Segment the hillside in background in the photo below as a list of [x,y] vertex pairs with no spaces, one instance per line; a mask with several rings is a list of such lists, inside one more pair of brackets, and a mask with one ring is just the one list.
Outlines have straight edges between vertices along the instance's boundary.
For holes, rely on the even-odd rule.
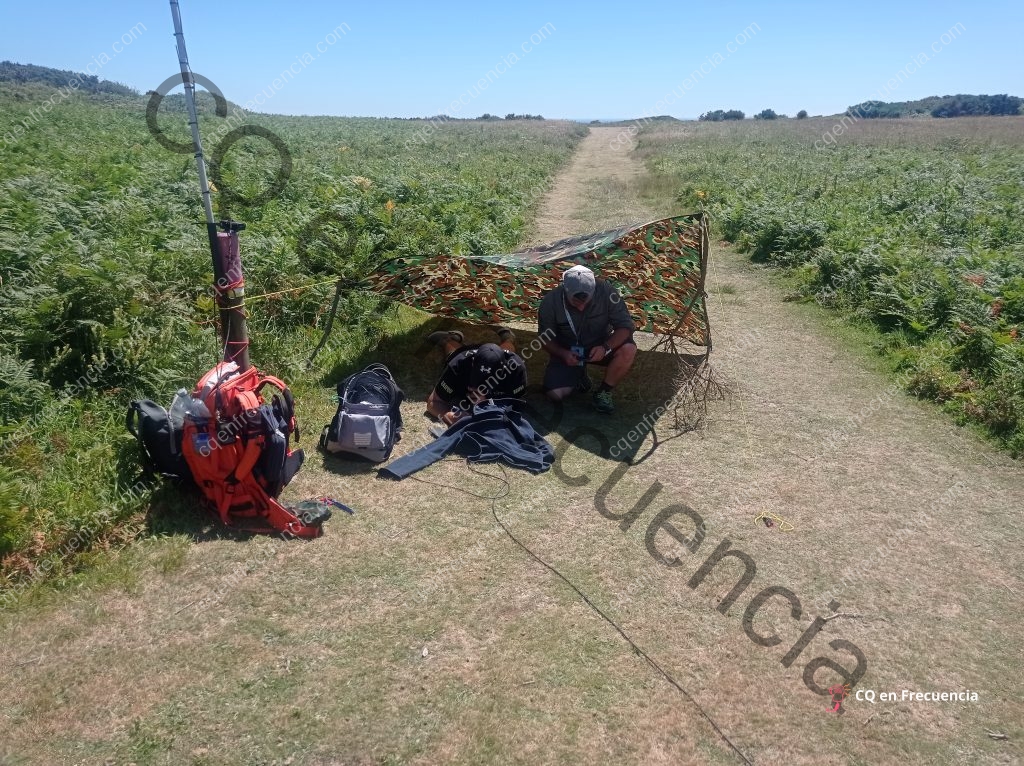
[[627,127],[633,125],[662,124],[670,124],[681,123],[684,121],[669,115],[659,115],[657,116],[632,118],[619,120],[614,120],[604,121],[595,119],[589,121],[589,124],[605,127]]
[[30,64],[20,64],[5,60],[0,63],[0,83],[10,83],[19,84],[38,83],[57,89],[68,88],[71,82],[81,83],[75,89],[87,93],[101,93],[128,96],[139,96],[139,92],[133,88],[113,81],[101,79],[98,76]]
[[[3,60],[0,64],[0,82],[10,93],[20,93],[18,86],[24,86],[27,90],[21,97],[44,90],[62,100],[80,94],[91,96],[120,96],[147,102],[154,91],[148,91],[144,96],[136,89],[120,83],[101,79],[94,75],[30,64],[21,64]],[[477,117],[461,117],[444,114],[424,117],[396,118],[368,118],[373,119],[391,119],[411,121],[428,121],[434,124],[453,122],[544,120],[543,115],[508,113],[503,116],[485,113]],[[185,113],[186,109],[184,95],[180,92],[167,95],[160,107],[161,111]],[[196,90],[197,107],[201,113],[215,114],[216,103],[211,95],[201,88]],[[228,100],[228,115],[236,113],[241,107]],[[656,120],[675,119],[668,117],[657,117]]]
[[986,95],[956,94],[958,95],[932,96],[914,101],[898,102],[868,101],[849,107],[846,112],[860,118],[895,118],[927,115],[938,118],[968,116],[1000,116],[1020,114],[1024,99],[1004,94]]

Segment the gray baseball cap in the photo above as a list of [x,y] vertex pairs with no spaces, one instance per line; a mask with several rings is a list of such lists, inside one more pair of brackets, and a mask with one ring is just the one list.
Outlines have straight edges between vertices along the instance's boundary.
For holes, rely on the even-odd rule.
[[580,293],[584,293],[589,297],[594,294],[596,287],[596,281],[594,273],[588,268],[582,265],[576,265],[564,272],[562,280],[566,293],[570,296],[574,296]]

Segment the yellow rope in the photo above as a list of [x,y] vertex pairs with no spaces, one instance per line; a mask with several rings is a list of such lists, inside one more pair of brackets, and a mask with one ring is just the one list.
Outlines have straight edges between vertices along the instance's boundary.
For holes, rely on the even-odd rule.
[[303,290],[318,286],[337,283],[341,277],[335,277],[335,278],[321,282],[314,283],[275,292],[244,297],[247,303],[258,300]]
[[773,512],[762,511],[758,516],[754,517],[754,522],[756,523],[763,520],[768,519],[778,523],[780,531],[787,532],[795,529],[794,525]]

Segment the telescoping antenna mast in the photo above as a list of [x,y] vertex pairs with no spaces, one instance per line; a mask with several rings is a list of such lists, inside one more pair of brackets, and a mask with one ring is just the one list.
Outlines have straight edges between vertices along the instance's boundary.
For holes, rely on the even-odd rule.
[[195,103],[195,84],[188,60],[181,20],[178,0],[170,0],[175,38],[196,160],[213,264],[215,294],[220,315],[221,333],[224,346],[223,361],[236,363],[242,373],[250,367],[248,347],[249,343],[244,302],[244,277],[241,264],[238,232],[245,228],[244,224],[226,220],[215,222]]

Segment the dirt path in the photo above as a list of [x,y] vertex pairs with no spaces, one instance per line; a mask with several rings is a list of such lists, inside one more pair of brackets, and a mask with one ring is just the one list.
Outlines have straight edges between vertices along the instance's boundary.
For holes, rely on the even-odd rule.
[[613,228],[623,225],[651,220],[652,213],[639,197],[639,185],[644,170],[630,155],[631,143],[614,144],[621,130],[617,128],[591,128],[589,135],[582,142],[573,158],[571,165],[560,174],[541,205],[529,239],[530,243],[546,243],[574,234]]
[[[709,282],[715,365],[735,389],[731,403],[716,407],[708,430],[663,444],[644,463],[627,468],[565,438],[577,424],[624,433],[645,413],[625,406],[613,418],[598,420],[575,405],[565,409],[568,426],[550,435],[560,454],[559,468],[537,477],[509,471],[507,491],[495,509],[527,545],[570,577],[684,685],[701,706],[755,763],[1010,763],[1021,759],[1024,719],[1019,683],[1024,470],[950,422],[941,414],[889,389],[889,381],[836,338],[818,312],[785,301],[768,274],[719,246],[714,248]],[[311,457],[287,493],[292,500],[313,494],[336,495],[358,510],[330,521],[325,537],[307,545],[257,538],[155,539],[137,547],[112,569],[48,602],[0,616],[0,763],[734,763],[740,762],[690,703],[647,665],[574,593],[511,543],[493,522],[488,498],[505,492],[499,480],[471,474],[459,460],[431,466],[418,482],[375,480],[366,466]],[[593,130],[565,175],[557,181],[535,232],[536,241],[657,216],[640,201],[644,174],[624,150],[608,149],[616,130]],[[863,687],[878,691],[975,692],[979,701],[872,705],[848,700],[847,715],[829,713],[803,680],[812,658],[826,658],[852,670],[855,660],[841,642],[853,644],[867,658]],[[427,382],[441,362],[419,339],[436,321],[413,327],[381,348],[411,397],[404,411],[408,427],[397,455],[429,441],[422,412]],[[650,518],[684,503],[705,519],[704,535],[692,554],[662,531],[649,538],[677,567],[655,561],[647,550]],[[687,587],[693,572],[724,540],[756,564],[756,577],[724,615],[718,609],[735,584],[742,564],[728,556],[698,587]],[[780,594],[758,612],[751,629],[778,642],[757,646],[744,630],[743,615],[755,593],[775,584],[800,601],[797,620]],[[827,622],[819,635],[790,667],[780,661],[833,597],[847,615]],[[328,389],[321,400],[300,402],[300,417],[314,428],[334,411]],[[791,532],[754,523],[754,515],[770,510],[794,525]],[[639,508],[633,525],[603,516]],[[987,728],[1010,736],[1009,742],[989,739]]]

